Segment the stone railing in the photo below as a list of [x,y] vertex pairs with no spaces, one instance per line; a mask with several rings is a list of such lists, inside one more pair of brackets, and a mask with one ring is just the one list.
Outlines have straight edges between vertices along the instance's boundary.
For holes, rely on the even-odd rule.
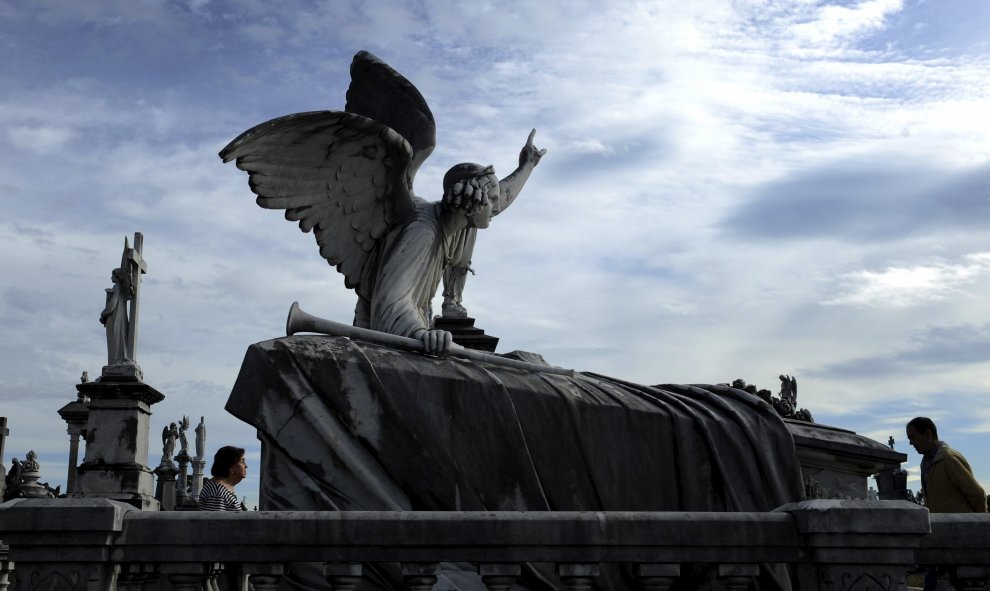
[[282,577],[309,569],[330,589],[350,589],[373,570],[382,569],[414,591],[434,588],[442,563],[461,563],[478,572],[488,589],[507,589],[532,563],[546,564],[567,589],[592,589],[597,578],[602,587],[665,590],[680,577],[705,572],[731,591],[745,590],[766,564],[788,564],[796,589],[838,591],[897,590],[908,570],[920,565],[943,565],[957,578],[957,587],[973,591],[986,587],[990,555],[990,515],[932,515],[923,508],[904,501],[809,501],[787,505],[769,513],[509,512],[262,512],[227,513],[139,511],[124,504],[98,499],[19,500],[0,505],[0,539],[9,546],[9,561],[0,555],[0,591],[6,591],[4,578],[14,571],[18,591],[137,591],[164,581],[177,591],[215,588],[216,576],[228,565],[249,578],[256,591],[273,590]]

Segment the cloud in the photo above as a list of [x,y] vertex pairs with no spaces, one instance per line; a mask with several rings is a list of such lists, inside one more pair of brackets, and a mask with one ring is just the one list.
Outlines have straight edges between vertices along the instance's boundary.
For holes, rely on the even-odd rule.
[[903,8],[903,0],[866,0],[850,6],[843,5],[827,4],[816,6],[816,13],[812,20],[795,24],[791,29],[795,39],[803,44],[817,46],[843,46],[850,40],[880,29],[886,24],[889,17]]
[[900,154],[872,154],[867,160],[833,162],[790,174],[752,190],[752,196],[730,211],[718,225],[727,234],[771,241],[826,238],[862,242],[881,242],[953,228],[961,229],[981,227],[990,214],[990,166],[984,165],[969,169],[943,169],[924,162],[906,161]]
[[905,267],[892,266],[880,271],[861,270],[846,274],[842,282],[841,293],[825,301],[824,305],[838,305],[892,307],[906,307],[945,299],[959,293],[964,286],[983,276],[990,274],[990,252],[967,254],[961,262],[954,264],[943,262]]
[[40,155],[51,154],[61,149],[73,136],[72,130],[67,128],[42,125],[38,126],[15,126],[7,129],[7,139],[16,147],[34,152]]
[[915,332],[910,338],[907,346],[899,350],[861,357],[833,363],[808,371],[809,375],[826,376],[834,379],[853,380],[869,377],[887,376],[896,374],[915,375],[925,372],[970,366],[984,367],[990,363],[990,324],[963,324],[946,326],[934,326]]

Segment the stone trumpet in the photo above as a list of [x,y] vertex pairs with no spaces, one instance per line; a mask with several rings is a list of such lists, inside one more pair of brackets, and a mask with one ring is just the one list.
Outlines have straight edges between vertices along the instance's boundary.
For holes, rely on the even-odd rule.
[[[397,335],[349,325],[314,316],[302,310],[297,302],[293,302],[289,311],[286,326],[286,335],[291,336],[301,332],[322,334],[348,338],[415,352],[424,352],[423,344],[417,339]],[[471,349],[452,343],[448,354],[452,356],[523,370],[562,375],[573,377],[574,370],[511,359]]]

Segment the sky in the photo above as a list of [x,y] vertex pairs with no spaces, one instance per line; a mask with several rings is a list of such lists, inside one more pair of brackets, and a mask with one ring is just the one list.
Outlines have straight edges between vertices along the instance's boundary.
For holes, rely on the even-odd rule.
[[445,169],[462,160],[493,164],[501,177],[511,172],[530,129],[546,155],[513,205],[480,234],[464,298],[479,327],[500,338],[499,351],[537,351],[553,364],[644,383],[723,383],[739,378],[777,393],[780,373],[797,377],[798,403],[822,422],[886,442],[892,434],[917,490],[919,457],[907,444],[902,426],[915,415],[933,417],[943,439],[968,457],[980,482],[990,491],[990,224],[990,4],[982,0],[776,0],[461,2],[450,0],[385,1],[137,0],[0,0],[0,241],[0,413],[11,423],[3,463],[37,450],[44,482],[65,483],[68,437],[56,410],[72,399],[82,371],[95,378],[106,361],[106,338],[98,319],[125,237],[142,231],[148,271],[142,283],[138,358],[147,382],[167,397],[153,407],[150,464],[158,464],[161,428],[185,415],[207,420],[209,449],[230,443],[248,448],[249,477],[237,490],[256,504],[259,448],[254,429],[223,410],[248,345],[281,336],[291,302],[318,316],[349,323],[356,298],[297,225],[255,205],[244,174],[216,153],[245,129],[287,113],[343,108],[353,54],[367,49],[405,75],[423,94],[437,121],[437,148],[416,176],[416,194],[438,200]]

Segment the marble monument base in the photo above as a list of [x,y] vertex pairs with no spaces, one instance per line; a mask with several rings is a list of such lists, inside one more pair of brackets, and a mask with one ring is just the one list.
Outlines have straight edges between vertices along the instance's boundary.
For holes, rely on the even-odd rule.
[[453,342],[465,348],[495,353],[499,338],[485,334],[484,330],[474,326],[475,319],[470,317],[452,318],[437,316],[434,319],[434,328],[448,331],[452,334]]
[[81,395],[89,399],[86,432],[86,449],[84,461],[78,466],[75,497],[84,498],[105,498],[125,502],[141,509],[158,509],[160,503],[154,498],[154,474],[148,466],[148,457],[151,405],[164,399],[164,395],[145,383],[134,380],[111,381],[103,375],[99,381],[76,384],[77,389]]
[[139,382],[143,380],[143,373],[140,367],[135,363],[131,361],[104,366],[102,368],[101,376],[96,380],[100,382],[133,381]]

